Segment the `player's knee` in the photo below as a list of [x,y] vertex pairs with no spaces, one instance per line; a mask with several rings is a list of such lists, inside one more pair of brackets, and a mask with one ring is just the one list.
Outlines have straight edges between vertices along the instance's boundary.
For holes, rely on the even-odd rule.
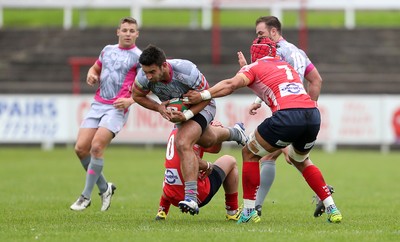
[[193,149],[191,145],[189,144],[191,143],[184,139],[175,139],[175,145],[178,151],[182,153],[182,152],[186,152]]
[[228,164],[231,169],[233,169],[236,165],[236,160],[233,156],[229,155],[226,155],[222,156],[222,157],[227,164]]
[[289,145],[288,150],[288,154],[290,158],[297,162],[303,162],[307,159],[309,154],[308,153],[304,154],[301,154],[297,153],[292,145]]
[[90,154],[95,157],[99,157],[102,156],[104,151],[105,147],[104,145],[100,143],[94,142],[91,147]]
[[90,149],[87,148],[83,146],[76,144],[74,148],[76,155],[80,158],[82,158],[88,156],[90,152]]
[[236,163],[236,159],[233,156],[229,155],[223,155],[214,162],[214,166],[215,165],[222,169],[226,175],[230,173],[231,171],[235,170],[235,168],[237,169]]

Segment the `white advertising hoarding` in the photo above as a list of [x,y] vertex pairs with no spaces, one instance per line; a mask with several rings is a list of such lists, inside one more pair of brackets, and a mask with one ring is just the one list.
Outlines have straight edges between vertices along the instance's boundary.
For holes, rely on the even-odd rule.
[[[0,143],[41,143],[45,142],[68,143],[74,143],[82,119],[88,110],[92,99],[92,95],[0,95]],[[322,144],[393,144],[400,141],[400,97],[380,95],[322,95],[319,100],[319,107],[322,118],[321,129],[317,143]],[[160,144],[165,143],[173,124],[161,118],[158,113],[145,109],[135,103],[131,108],[129,118],[125,126],[113,142],[120,143]],[[235,95],[217,99],[217,120],[221,121],[225,126],[231,126],[238,122],[243,122],[246,127],[246,132],[250,133],[267,117],[272,114],[265,105],[254,116],[248,114],[248,107],[255,97],[251,95]]]
[[382,138],[383,131],[382,126],[382,115],[380,114],[382,105],[382,98],[379,96],[365,96],[355,95],[353,96],[321,96],[318,103],[321,114],[321,128],[318,139],[318,142],[356,144],[374,144],[379,143]]
[[70,97],[38,95],[2,95],[0,99],[0,141],[6,143],[32,142],[36,143],[45,140],[52,140],[56,142],[65,142],[69,137],[70,126],[66,121],[70,119],[68,115],[74,106],[69,105],[72,99]]

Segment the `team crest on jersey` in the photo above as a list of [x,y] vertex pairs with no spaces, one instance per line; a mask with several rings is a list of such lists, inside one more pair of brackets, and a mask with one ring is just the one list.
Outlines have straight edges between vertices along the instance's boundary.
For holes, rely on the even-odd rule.
[[165,183],[169,184],[170,185],[183,185],[183,184],[179,176],[178,171],[178,170],[173,168],[169,168],[165,170],[165,180],[164,178]]

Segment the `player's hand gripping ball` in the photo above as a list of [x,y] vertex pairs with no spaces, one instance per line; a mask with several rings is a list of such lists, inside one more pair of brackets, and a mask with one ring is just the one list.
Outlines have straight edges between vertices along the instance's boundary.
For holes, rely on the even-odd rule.
[[169,104],[166,105],[166,108],[171,110],[184,112],[184,111],[189,109],[190,107],[190,105],[186,104],[184,104],[182,99],[180,98],[175,98],[170,100],[169,99]]

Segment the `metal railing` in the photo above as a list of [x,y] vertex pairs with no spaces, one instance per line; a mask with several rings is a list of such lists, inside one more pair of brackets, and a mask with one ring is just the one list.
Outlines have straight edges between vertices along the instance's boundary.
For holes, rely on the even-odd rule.
[[242,9],[255,10],[266,9],[270,10],[271,15],[275,15],[282,20],[283,10],[299,10],[303,8],[310,10],[339,10],[344,11],[345,17],[345,28],[352,29],[355,27],[355,14],[356,10],[389,10],[400,11],[400,0],[337,0],[333,1],[323,0],[235,0],[140,0],[57,0],[0,0],[0,28],[3,28],[3,9],[63,9],[63,25],[64,29],[70,29],[72,26],[72,9],[117,9],[126,8],[130,9],[131,16],[135,17],[141,26],[146,25],[142,21],[142,11],[145,9],[166,9],[166,11],[173,9],[182,9],[197,10],[201,11],[202,16],[201,29],[210,29],[212,25],[212,8],[227,9]]

